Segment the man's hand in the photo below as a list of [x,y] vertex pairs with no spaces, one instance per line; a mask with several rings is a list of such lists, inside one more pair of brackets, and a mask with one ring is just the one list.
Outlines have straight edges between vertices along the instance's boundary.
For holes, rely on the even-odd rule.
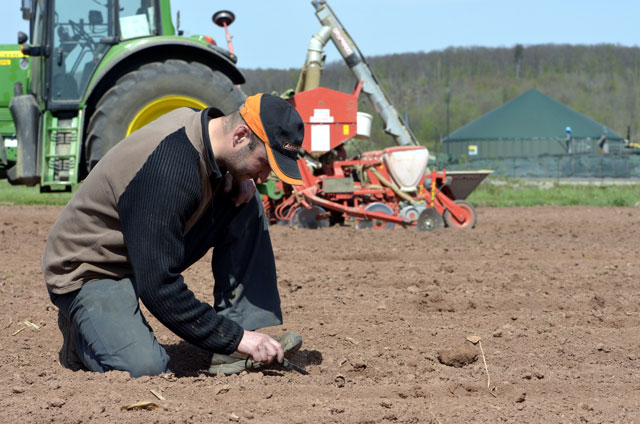
[[229,192],[233,190],[233,195],[232,199],[236,206],[249,202],[255,194],[257,189],[253,179],[247,179],[237,182],[229,172],[224,177],[224,191]]
[[262,333],[251,331],[245,331],[237,350],[239,353],[249,355],[254,362],[258,362],[266,364],[271,364],[275,358],[279,364],[283,362],[284,354],[281,344],[272,338]]

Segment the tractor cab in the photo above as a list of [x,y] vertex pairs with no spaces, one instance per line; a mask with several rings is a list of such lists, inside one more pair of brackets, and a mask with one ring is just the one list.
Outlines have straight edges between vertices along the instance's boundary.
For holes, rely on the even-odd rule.
[[[0,137],[6,137],[9,151],[0,149],[0,178],[4,173],[11,184],[40,185],[40,191],[69,190],[86,176],[108,151],[127,136],[171,110],[181,107],[203,108],[214,105],[227,113],[238,108],[246,96],[236,85],[244,82],[244,77],[235,65],[236,56],[217,46],[211,37],[196,35],[185,37],[172,26],[170,0],[22,0],[22,17],[30,22],[30,35],[18,33],[19,52],[15,46],[1,50],[7,58],[0,56],[8,66],[0,70],[0,76],[9,75],[0,86]],[[216,14],[216,21],[228,26],[233,19],[233,14]],[[13,122],[4,118],[7,104]]]
[[91,77],[110,46],[127,39],[156,35],[160,33],[160,25],[157,0],[113,0],[73,2],[62,0],[23,0],[23,14],[30,19],[30,33],[31,45],[24,45],[22,52],[38,58],[34,60],[33,90],[40,103],[45,103],[47,109],[54,111],[69,110],[76,110],[82,101]]

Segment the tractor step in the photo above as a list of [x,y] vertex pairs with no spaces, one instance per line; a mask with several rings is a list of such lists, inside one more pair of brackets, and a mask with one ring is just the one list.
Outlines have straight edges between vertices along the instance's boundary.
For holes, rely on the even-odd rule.
[[54,191],[68,191],[78,183],[78,168],[80,145],[78,134],[80,117],[75,117],[68,119],[59,119],[46,112],[43,120],[44,128],[44,141],[43,145],[41,191],[45,192]]

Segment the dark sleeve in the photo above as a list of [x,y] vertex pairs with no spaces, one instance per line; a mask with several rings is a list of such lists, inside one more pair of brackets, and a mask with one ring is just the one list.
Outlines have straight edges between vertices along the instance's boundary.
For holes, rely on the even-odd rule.
[[239,324],[216,313],[210,305],[199,301],[187,287],[180,273],[184,260],[184,230],[186,222],[198,206],[201,194],[201,187],[198,169],[199,154],[186,137],[183,129],[163,140],[123,192],[118,201],[118,210],[125,242],[133,271],[137,292],[143,303],[155,317],[172,331],[187,341],[205,350],[227,354],[235,351],[243,335],[243,330]]

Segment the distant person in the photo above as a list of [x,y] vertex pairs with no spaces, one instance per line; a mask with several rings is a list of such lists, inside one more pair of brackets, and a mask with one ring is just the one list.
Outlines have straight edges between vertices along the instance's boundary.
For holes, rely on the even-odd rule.
[[570,126],[566,126],[565,130],[566,134],[566,150],[568,154],[572,154],[573,152],[572,139],[572,130]]
[[598,146],[600,150],[601,153],[607,154],[609,151],[606,134],[603,133],[599,140],[598,141]]
[[[282,324],[274,258],[266,220],[254,179],[265,179],[272,170],[288,184],[302,184],[296,157],[304,137],[304,125],[297,111],[285,100],[269,94],[258,94],[248,98],[239,110],[227,115],[214,108],[202,110],[183,108],[172,111],[134,133],[111,149],[90,173],[58,218],[48,237],[42,263],[45,280],[52,301],[59,309],[58,323],[64,339],[60,357],[61,365],[74,370],[82,369],[98,372],[113,370],[127,371],[134,377],[170,372],[169,359],[140,310],[139,301],[164,325],[183,339],[213,354],[209,371],[214,374],[240,373],[251,361],[264,364],[283,361],[285,353],[293,354],[300,346],[303,338],[291,331],[276,339],[252,330]],[[215,281],[213,306],[197,299],[185,283],[181,273],[206,254],[213,246],[212,269]]]

